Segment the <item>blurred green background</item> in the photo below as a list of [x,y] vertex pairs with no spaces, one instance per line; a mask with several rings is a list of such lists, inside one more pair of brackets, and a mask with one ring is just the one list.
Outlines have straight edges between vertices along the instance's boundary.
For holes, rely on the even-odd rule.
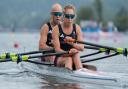
[[77,13],[77,17],[76,21],[79,25],[81,20],[88,20],[92,19],[102,23],[105,24],[106,24],[107,21],[113,21],[117,28],[118,26],[119,31],[126,31],[128,28],[128,0],[0,0],[0,31],[12,30],[12,31],[16,29],[19,30],[22,28],[32,30],[37,29],[35,30],[39,30],[41,25],[47,21],[49,20],[50,12],[50,10],[53,4],[56,3],[60,3],[63,7],[68,4],[73,4],[75,7],[76,5]]

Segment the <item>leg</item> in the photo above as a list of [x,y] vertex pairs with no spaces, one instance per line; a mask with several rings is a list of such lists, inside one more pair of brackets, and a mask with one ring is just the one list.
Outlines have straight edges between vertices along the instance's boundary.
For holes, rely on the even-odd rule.
[[64,67],[69,69],[72,70],[72,61],[71,57],[59,57],[57,61],[57,66]]
[[72,58],[73,58],[73,62],[75,66],[76,70],[79,69],[83,68],[82,65],[80,58],[79,53],[75,53],[77,54],[74,54]]
[[54,62],[55,58],[55,56],[48,56],[50,57],[46,57],[44,58],[46,62]]
[[65,67],[71,70],[72,70],[72,63],[73,65],[72,58],[70,57],[66,57],[65,63]]

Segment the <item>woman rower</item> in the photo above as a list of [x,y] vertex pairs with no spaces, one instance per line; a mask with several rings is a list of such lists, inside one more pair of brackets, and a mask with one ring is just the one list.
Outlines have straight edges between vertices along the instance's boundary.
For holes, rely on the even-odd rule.
[[74,21],[76,16],[76,11],[74,6],[70,5],[66,6],[65,7],[63,13],[63,22],[60,24],[55,26],[53,30],[52,36],[53,40],[53,44],[56,51],[59,52],[65,51],[69,51],[69,55],[65,55],[57,57],[56,56],[55,63],[56,65],[60,67],[65,67],[71,70],[73,70],[73,66],[74,66],[76,70],[81,69],[82,67],[82,65],[79,54],[79,51],[83,51],[84,50],[84,46],[83,44],[79,44],[71,42],[65,42],[65,40],[75,39],[81,41],[83,40],[82,35],[81,29],[79,25],[75,24],[74,25]]
[[[53,27],[60,23],[61,23],[62,17],[62,10],[63,12],[62,7],[60,4],[55,4],[52,6],[51,15],[50,21],[43,25],[41,28],[40,38],[39,43],[39,50],[46,50],[53,49],[52,42],[52,33]],[[53,62],[54,62],[55,56],[48,56],[50,57],[41,58],[42,61]]]

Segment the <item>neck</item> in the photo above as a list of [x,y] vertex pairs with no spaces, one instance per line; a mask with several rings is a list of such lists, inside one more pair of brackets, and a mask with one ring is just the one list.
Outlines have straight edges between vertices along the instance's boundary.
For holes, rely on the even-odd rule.
[[54,27],[56,25],[58,25],[52,20],[50,20],[50,24]]
[[66,28],[70,28],[72,25],[72,23],[67,23],[63,22],[63,27]]

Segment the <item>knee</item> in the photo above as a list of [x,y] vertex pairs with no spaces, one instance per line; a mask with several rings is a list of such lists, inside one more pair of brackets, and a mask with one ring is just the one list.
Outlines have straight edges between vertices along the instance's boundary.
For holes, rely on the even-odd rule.
[[77,54],[73,55],[73,59],[80,58],[79,53],[75,53]]
[[72,58],[70,57],[69,57],[66,59],[70,62],[72,62]]

